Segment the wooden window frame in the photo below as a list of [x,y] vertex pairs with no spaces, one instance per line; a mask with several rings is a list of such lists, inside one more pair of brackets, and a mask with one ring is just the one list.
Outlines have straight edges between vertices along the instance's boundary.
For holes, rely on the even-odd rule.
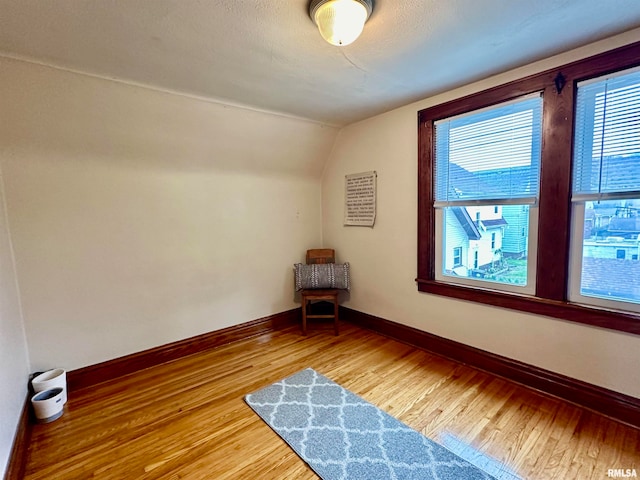
[[[419,111],[418,120],[418,276],[416,280],[419,291],[552,317],[589,325],[640,335],[640,315],[622,310],[615,310],[572,303],[567,300],[571,219],[571,170],[576,86],[578,82],[640,65],[640,42],[622,47],[477,93]],[[433,178],[434,174],[434,121],[504,102],[535,92],[543,92],[543,122],[538,231],[538,250],[535,295],[527,295],[446,283],[435,279],[435,219]]]

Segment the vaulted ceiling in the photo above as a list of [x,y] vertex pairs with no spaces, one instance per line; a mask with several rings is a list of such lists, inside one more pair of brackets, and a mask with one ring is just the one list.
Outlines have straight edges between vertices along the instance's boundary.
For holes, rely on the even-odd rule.
[[284,113],[334,125],[344,125],[405,104],[567,50],[640,26],[640,0],[374,0],[374,11],[361,37],[352,45],[338,49],[323,41],[308,14],[308,0],[0,0],[0,55],[29,60],[81,72],[256,108]]

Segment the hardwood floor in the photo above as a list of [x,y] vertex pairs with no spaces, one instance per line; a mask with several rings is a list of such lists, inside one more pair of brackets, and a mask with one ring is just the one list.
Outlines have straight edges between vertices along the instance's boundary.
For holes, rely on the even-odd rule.
[[244,395],[310,366],[470,461],[476,456],[497,466],[497,478],[582,480],[607,478],[608,469],[635,469],[640,473],[640,431],[562,401],[535,392],[502,379],[428,353],[349,324],[341,324],[341,336],[335,337],[331,327],[314,326],[304,338],[298,328],[290,328],[227,345],[70,394],[63,417],[53,423],[35,426],[29,448],[25,479],[276,479],[318,479],[304,463],[243,401]]

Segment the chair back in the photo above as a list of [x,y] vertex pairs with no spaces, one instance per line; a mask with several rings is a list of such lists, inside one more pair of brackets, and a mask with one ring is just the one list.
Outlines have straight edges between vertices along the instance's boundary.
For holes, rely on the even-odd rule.
[[306,257],[306,264],[318,264],[335,263],[335,253],[334,249],[311,249],[307,250]]

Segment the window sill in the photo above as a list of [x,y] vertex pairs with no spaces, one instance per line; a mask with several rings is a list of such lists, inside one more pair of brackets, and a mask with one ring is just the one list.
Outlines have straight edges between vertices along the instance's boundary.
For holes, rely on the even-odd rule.
[[449,284],[430,280],[416,279],[419,291],[464,300],[541,315],[557,318],[574,322],[640,335],[640,316],[633,313],[586,306],[568,302],[548,300],[532,296],[502,292]]

